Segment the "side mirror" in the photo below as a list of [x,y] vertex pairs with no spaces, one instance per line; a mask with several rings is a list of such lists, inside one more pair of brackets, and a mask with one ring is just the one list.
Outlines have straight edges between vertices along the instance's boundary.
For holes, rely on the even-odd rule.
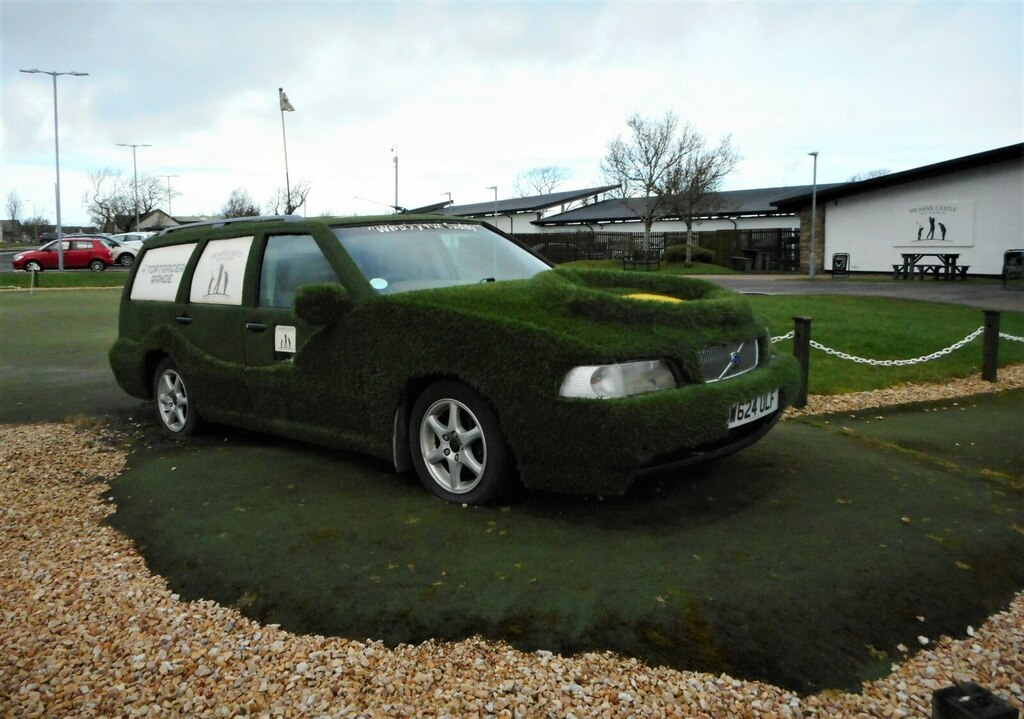
[[298,289],[295,301],[295,310],[298,317],[305,322],[314,325],[332,325],[352,309],[353,303],[348,293],[342,285],[334,283],[304,285]]

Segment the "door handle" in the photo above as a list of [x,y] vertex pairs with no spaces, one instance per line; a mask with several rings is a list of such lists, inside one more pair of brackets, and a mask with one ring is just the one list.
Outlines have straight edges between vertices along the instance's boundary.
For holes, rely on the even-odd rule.
[[267,329],[267,325],[262,323],[252,322],[248,322],[245,324],[245,328],[250,331],[257,332],[262,332]]
[[186,325],[191,324],[194,319],[188,316],[176,316],[176,320],[179,324]]

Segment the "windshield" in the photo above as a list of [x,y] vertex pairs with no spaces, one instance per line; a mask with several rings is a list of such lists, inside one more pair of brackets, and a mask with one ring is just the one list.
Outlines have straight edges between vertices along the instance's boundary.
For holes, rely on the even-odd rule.
[[501,280],[526,279],[551,267],[513,242],[481,225],[453,221],[384,224],[360,227],[335,227],[334,232],[342,245],[377,292],[383,294]]

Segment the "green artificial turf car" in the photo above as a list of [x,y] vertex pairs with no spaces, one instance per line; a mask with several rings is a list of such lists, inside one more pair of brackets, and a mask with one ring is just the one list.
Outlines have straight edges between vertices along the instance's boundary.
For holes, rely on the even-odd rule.
[[598,495],[623,494],[640,473],[728,454],[756,441],[772,427],[797,390],[798,370],[792,358],[775,356],[768,330],[742,297],[704,281],[648,273],[556,269],[515,241],[481,222],[433,216],[392,215],[368,218],[261,218],[184,227],[147,240],[126,284],[121,304],[119,337],[109,353],[114,374],[125,392],[154,402],[162,427],[173,436],[191,435],[202,418],[387,458],[399,472],[414,468],[425,487],[444,500],[473,504],[498,502],[516,487]]

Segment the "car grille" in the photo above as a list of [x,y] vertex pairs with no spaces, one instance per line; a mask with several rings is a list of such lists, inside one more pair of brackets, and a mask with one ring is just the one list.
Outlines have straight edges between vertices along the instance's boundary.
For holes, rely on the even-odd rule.
[[757,367],[759,354],[757,339],[702,348],[699,353],[700,363],[705,382],[715,382],[731,378],[745,373]]

